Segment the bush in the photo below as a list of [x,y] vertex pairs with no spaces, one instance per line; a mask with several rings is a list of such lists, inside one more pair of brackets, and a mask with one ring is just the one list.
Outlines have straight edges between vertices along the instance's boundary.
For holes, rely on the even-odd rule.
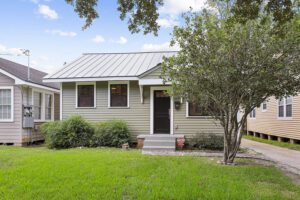
[[91,124],[84,120],[81,116],[76,115],[70,117],[65,120],[61,121],[48,122],[42,125],[42,131],[45,135],[46,141],[47,146],[50,148],[67,148],[83,146],[89,146],[94,132],[94,130]]
[[95,124],[95,132],[91,141],[91,146],[103,146],[116,147],[120,147],[123,146],[121,145],[130,141],[130,133],[128,127],[127,122],[120,120],[112,120],[110,121],[102,122]]
[[222,150],[224,147],[224,140],[223,136],[217,135],[219,134],[209,133],[198,133],[196,137],[194,138],[193,139],[193,147],[196,148],[200,149],[217,150]]

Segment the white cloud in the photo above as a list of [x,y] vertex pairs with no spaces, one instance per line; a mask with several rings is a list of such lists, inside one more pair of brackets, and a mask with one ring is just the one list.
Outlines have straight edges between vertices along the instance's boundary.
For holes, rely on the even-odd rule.
[[170,28],[174,27],[174,26],[179,24],[178,20],[173,17],[168,17],[170,18],[159,18],[157,21],[158,25],[163,28]]
[[180,49],[178,45],[175,45],[171,47],[169,42],[164,42],[166,43],[158,44],[154,44],[148,43],[150,44],[145,44],[142,46],[142,50],[145,51],[176,51]]
[[50,8],[49,6],[45,5],[38,5],[38,13],[42,15],[43,15],[44,18],[47,19],[51,20],[58,19],[58,15],[56,11]]
[[44,32],[49,33],[55,35],[57,35],[67,37],[74,37],[78,34],[74,32],[69,32],[63,31],[56,29],[52,30],[47,30]]
[[19,48],[8,48],[5,46],[1,44],[0,45],[0,54],[16,55],[21,55],[22,53],[21,49]]
[[179,14],[187,11],[191,8],[193,8],[193,11],[199,11],[206,6],[206,1],[208,0],[165,0],[164,3],[164,4],[159,10],[160,13],[165,14],[177,15]]
[[111,42],[115,43],[122,44],[122,45],[127,43],[128,42],[127,38],[126,38],[123,36],[122,36],[117,40],[111,40]]
[[105,40],[101,35],[97,35],[91,40],[95,43],[101,43],[105,42]]

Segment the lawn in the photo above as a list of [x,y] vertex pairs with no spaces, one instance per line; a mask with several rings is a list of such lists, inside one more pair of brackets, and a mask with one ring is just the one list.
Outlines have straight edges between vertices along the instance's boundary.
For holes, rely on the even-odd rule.
[[0,199],[95,199],[219,199],[240,199],[268,199],[272,200],[281,199],[300,199],[300,187],[292,184],[291,180],[274,167],[269,167],[253,164],[245,164],[246,160],[240,160],[241,164],[237,166],[222,166],[216,163],[217,159],[194,157],[177,157],[145,156],[136,150],[124,151],[117,149],[80,149],[58,150],[49,150],[43,147],[29,148],[8,147],[0,146]]
[[300,144],[291,144],[286,142],[282,142],[271,140],[264,139],[257,137],[248,135],[244,135],[243,138],[255,141],[264,143],[273,145],[281,147],[290,149],[300,151]]

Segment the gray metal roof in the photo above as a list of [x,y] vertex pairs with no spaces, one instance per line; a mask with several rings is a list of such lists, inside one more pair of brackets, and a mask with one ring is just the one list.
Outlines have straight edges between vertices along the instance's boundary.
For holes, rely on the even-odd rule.
[[162,62],[164,56],[167,57],[173,56],[177,53],[173,51],[165,51],[163,52],[145,52],[123,53],[88,53],[84,54],[80,57],[72,62],[68,64],[61,69],[54,73],[45,77],[45,79],[51,80],[52,79],[63,79],[82,78],[121,77],[136,77],[155,67]]
[[30,80],[28,80],[28,74],[27,76],[28,70],[27,66],[22,65],[2,58],[0,58],[0,69],[1,69],[14,76],[26,82],[31,83],[37,84],[43,86],[49,87],[55,89],[59,89],[59,84],[55,83],[44,83],[43,81],[43,77],[47,75],[47,73],[31,68],[30,69]]

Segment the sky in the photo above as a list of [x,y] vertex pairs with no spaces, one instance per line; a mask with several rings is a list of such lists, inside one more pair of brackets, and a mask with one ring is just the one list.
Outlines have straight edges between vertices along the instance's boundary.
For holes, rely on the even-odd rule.
[[92,26],[85,30],[81,30],[85,20],[80,19],[74,11],[74,8],[63,0],[0,0],[0,57],[6,59],[22,64],[27,65],[27,57],[22,54],[20,49],[30,49],[30,66],[48,73],[52,73],[63,66],[64,62],[68,63],[75,59],[84,53],[113,52],[126,52],[149,51],[172,50],[178,50],[178,47],[169,47],[169,43],[171,36],[173,26],[182,24],[181,14],[192,7],[194,11],[200,10],[204,5],[205,0],[164,0],[164,6],[159,9],[160,16],[157,23],[161,26],[157,37],[152,34],[144,35],[142,32],[137,34],[131,34],[128,30],[127,21],[121,21],[117,9],[117,0],[99,0],[97,11],[100,17],[93,22]]

